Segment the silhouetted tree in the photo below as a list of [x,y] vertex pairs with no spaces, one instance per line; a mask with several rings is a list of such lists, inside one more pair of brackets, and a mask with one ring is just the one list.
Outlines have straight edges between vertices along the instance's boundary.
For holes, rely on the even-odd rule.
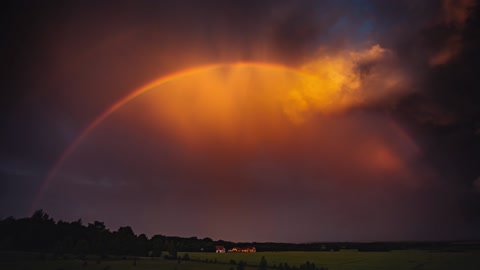
[[82,239],[77,242],[75,246],[75,253],[81,257],[82,258],[83,258],[87,255],[89,250],[88,247],[88,242],[84,239]]
[[164,250],[165,240],[165,236],[160,235],[156,235],[151,238],[150,243],[152,250],[152,256],[155,257],[161,257],[162,255],[162,250]]
[[169,258],[173,259],[177,258],[177,248],[174,242],[172,241],[173,242],[169,242],[168,246],[168,250]]

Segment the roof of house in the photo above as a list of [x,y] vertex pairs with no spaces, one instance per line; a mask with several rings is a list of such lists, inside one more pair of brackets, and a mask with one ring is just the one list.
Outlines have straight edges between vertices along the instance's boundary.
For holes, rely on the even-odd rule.
[[223,246],[216,246],[214,247],[218,250],[221,249],[225,249],[225,247]]

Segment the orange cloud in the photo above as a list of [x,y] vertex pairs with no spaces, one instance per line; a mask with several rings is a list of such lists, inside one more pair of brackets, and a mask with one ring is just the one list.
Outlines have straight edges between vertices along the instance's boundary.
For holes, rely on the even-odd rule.
[[158,91],[153,91],[151,101],[155,117],[159,117],[181,136],[193,143],[203,134],[210,136],[217,136],[216,140],[232,140],[236,143],[249,145],[272,137],[280,140],[291,126],[300,125],[319,115],[332,115],[344,112],[356,106],[362,106],[398,95],[403,94],[407,81],[400,71],[385,64],[391,56],[390,52],[378,45],[363,51],[352,51],[320,56],[297,71],[290,69],[264,65],[234,65],[193,74],[185,78],[172,81],[165,85],[158,86]]
[[[345,51],[334,53],[326,53],[320,52],[317,58],[304,65],[301,69],[315,75],[319,80],[305,82],[299,90],[295,89],[291,93],[295,98],[295,102],[301,105],[297,114],[299,114],[306,110],[311,110],[322,113],[329,112],[340,112],[353,107],[366,105],[377,102],[380,100],[389,99],[405,93],[408,83],[408,79],[404,73],[398,68],[393,65],[394,59],[394,55],[388,50],[377,44],[368,49],[361,51]],[[298,118],[298,115],[293,115],[294,118]]]
[[442,65],[447,63],[453,59],[458,55],[461,53],[463,46],[460,35],[453,35],[447,40],[445,45],[437,52],[430,58],[430,64],[431,66],[435,66]]

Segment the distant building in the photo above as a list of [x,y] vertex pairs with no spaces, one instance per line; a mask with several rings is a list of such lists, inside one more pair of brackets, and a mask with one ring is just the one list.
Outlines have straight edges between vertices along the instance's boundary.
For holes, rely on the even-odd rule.
[[256,248],[251,246],[250,247],[246,247],[242,249],[242,252],[253,253],[251,252],[256,252]]
[[225,253],[226,250],[224,246],[215,246],[216,252],[217,253]]
[[242,248],[238,247],[231,248],[233,249],[228,250],[228,252],[236,252],[247,253],[251,253],[256,252],[256,248],[251,246],[250,247],[246,247]]

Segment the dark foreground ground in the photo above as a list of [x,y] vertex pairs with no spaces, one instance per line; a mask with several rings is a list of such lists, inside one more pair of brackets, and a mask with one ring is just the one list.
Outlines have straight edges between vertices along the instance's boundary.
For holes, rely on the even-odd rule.
[[[323,267],[332,270],[406,270],[410,269],[429,270],[480,270],[480,251],[447,252],[443,251],[408,250],[384,252],[361,252],[349,250],[336,252],[259,252],[250,254],[232,253],[221,254],[209,253],[188,253],[191,260],[187,261],[143,258],[129,258],[125,259],[115,258],[100,260],[94,257],[89,257],[85,260],[70,258],[53,258],[46,254],[4,252],[1,257],[0,264],[0,269],[5,270],[15,269],[22,270],[54,270],[85,269],[106,270],[129,269],[148,270],[153,269],[192,270],[222,270],[239,269],[238,262],[242,261],[246,262],[245,270],[258,269],[262,255],[266,258],[268,269],[284,269],[285,262],[292,268],[300,269],[307,262],[314,263],[317,268]],[[179,253],[180,258],[185,253]]]

